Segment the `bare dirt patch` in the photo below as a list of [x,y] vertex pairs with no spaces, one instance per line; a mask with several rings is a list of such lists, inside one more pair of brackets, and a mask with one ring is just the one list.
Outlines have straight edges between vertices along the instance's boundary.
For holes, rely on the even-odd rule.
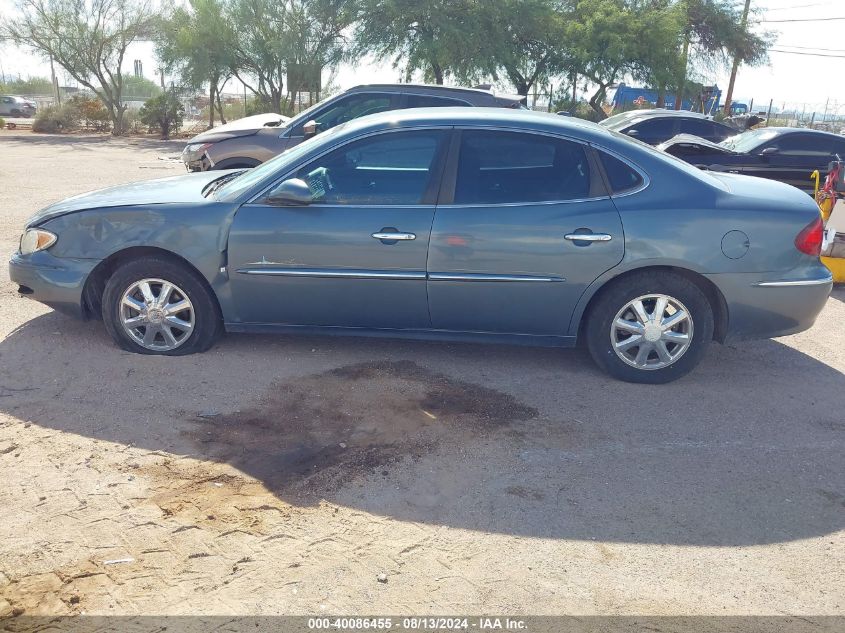
[[250,474],[279,496],[321,498],[358,476],[371,473],[407,458],[417,459],[433,450],[445,436],[458,443],[468,435],[480,435],[502,428],[514,421],[525,421],[537,416],[536,409],[522,404],[510,395],[433,372],[408,361],[384,361],[348,365],[289,383],[277,384],[256,407],[229,415],[215,416],[202,420],[189,435],[205,452]]

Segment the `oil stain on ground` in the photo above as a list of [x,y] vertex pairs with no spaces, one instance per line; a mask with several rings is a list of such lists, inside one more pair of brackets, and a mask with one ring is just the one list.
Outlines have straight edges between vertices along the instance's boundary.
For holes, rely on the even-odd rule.
[[510,395],[485,387],[457,380],[421,367],[410,361],[396,362],[372,362],[346,366],[277,385],[252,409],[204,420],[188,433],[208,457],[226,462],[260,481],[274,493],[294,497],[322,496],[360,475],[386,469],[392,464],[407,458],[416,459],[429,452],[441,442],[459,442],[505,427],[511,422],[535,418],[538,411],[520,403]]

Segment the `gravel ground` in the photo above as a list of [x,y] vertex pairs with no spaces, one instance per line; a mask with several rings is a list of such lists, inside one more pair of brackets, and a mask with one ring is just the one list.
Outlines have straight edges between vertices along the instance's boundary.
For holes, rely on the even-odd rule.
[[[0,281],[0,614],[301,614],[312,613],[715,614],[845,614],[845,375],[845,290],[836,290],[813,330],[782,340],[713,347],[697,372],[669,386],[639,386],[613,382],[596,370],[583,352],[451,344],[232,335],[203,356],[160,358],[126,354],[112,345],[100,323],[79,323],[17,295],[4,267]],[[25,217],[51,201],[101,186],[181,173],[177,144],[98,137],[66,137],[0,132],[0,253],[13,252]]]

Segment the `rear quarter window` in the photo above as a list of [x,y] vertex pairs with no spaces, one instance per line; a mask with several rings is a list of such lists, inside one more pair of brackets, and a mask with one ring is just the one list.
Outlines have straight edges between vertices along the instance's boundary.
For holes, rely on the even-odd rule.
[[643,185],[643,178],[637,171],[624,162],[602,151],[598,151],[604,171],[605,171],[612,194],[618,194],[634,190]]

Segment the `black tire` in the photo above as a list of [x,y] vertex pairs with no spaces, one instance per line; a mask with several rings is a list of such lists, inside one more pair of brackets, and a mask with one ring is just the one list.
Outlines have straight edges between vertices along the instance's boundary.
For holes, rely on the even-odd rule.
[[[613,377],[628,382],[651,384],[661,384],[670,382],[687,374],[701,361],[713,336],[714,320],[712,308],[706,296],[698,286],[684,277],[663,271],[643,272],[630,275],[609,283],[601,292],[585,316],[587,320],[584,330],[588,349],[596,364]],[[665,295],[681,303],[691,317],[692,335],[687,349],[668,365],[652,369],[638,368],[621,359],[615,350],[611,327],[618,313],[626,306],[640,297],[657,294]],[[656,351],[646,353],[655,365],[660,361]]]
[[[162,256],[153,255],[137,259],[121,265],[107,281],[102,300],[102,316],[106,329],[115,342],[123,349],[131,352],[143,354],[178,356],[207,351],[223,332],[223,324],[218,305],[210,290],[198,273],[177,260]],[[175,349],[163,350],[148,349],[137,342],[124,329],[121,318],[121,302],[124,294],[133,284],[145,279],[158,279],[169,282],[183,291],[193,306],[194,322],[192,330]]]

